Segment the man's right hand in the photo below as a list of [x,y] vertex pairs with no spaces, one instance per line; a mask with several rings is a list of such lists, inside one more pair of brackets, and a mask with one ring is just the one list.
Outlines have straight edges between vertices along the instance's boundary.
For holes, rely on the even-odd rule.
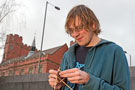
[[49,70],[50,75],[49,75],[48,79],[49,77],[49,83],[51,87],[56,89],[60,89],[63,85],[62,83],[59,83],[58,76],[58,71],[54,70],[50,69],[52,70]]

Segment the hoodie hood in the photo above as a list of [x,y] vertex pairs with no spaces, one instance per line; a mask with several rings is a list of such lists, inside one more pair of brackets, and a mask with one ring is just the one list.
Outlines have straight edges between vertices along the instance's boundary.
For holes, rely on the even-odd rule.
[[[91,58],[90,63],[86,63],[84,64],[89,64],[85,66],[90,67],[93,61],[95,55],[96,49],[97,48],[103,45],[113,43],[113,42],[103,39],[101,39],[99,43],[91,48],[88,52],[89,53],[86,57],[87,59],[87,57]],[[75,47],[80,46],[76,43],[70,47],[67,52],[69,56],[68,57],[72,58],[67,61],[73,64],[69,65],[72,69],[73,68],[75,64],[75,60],[76,62],[75,57]],[[85,62],[89,61],[90,60],[85,60]],[[90,53],[91,53],[91,54],[90,55]]]
[[99,43],[93,47],[97,47],[104,44],[114,43],[113,42],[103,39],[101,39]]
[[[96,47],[100,46],[104,44],[114,43],[112,42],[101,38],[100,42],[94,46],[93,47],[93,48]],[[71,53],[72,52],[74,52],[76,46],[78,46],[80,45],[76,43],[70,47],[68,51]]]

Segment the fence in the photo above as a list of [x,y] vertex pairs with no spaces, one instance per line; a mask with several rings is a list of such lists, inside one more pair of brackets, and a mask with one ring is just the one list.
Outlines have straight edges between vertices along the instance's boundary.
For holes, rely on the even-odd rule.
[[[0,77],[0,90],[52,90],[52,89],[49,84],[48,81],[48,73],[44,74],[41,74],[27,75],[18,76],[14,76]],[[130,72],[131,86],[131,90],[135,90],[135,67],[130,67]]]
[[1,77],[0,78],[0,90],[51,90],[53,89],[49,86],[48,81],[48,74],[36,74],[34,75],[30,75],[16,76]]

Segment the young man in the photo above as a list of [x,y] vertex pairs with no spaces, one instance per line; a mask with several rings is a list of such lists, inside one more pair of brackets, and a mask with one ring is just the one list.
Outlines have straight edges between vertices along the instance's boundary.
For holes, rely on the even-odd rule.
[[50,75],[49,76],[49,84],[56,89],[63,90],[72,90],[68,87],[70,87],[74,90],[130,90],[130,79],[129,70],[126,58],[124,53],[121,47],[112,42],[99,38],[98,35],[101,31],[100,29],[100,25],[98,20],[94,14],[93,11],[84,5],[79,5],[75,7],[69,12],[69,13],[67,17],[66,24],[65,23],[66,32],[69,34],[75,39],[76,43],[70,47],[68,51],[64,54],[62,62],[60,67],[61,71],[59,74],[60,77],[65,78],[65,82],[66,82],[68,86],[65,85],[57,79],[58,77],[58,71],[52,70],[49,71]]

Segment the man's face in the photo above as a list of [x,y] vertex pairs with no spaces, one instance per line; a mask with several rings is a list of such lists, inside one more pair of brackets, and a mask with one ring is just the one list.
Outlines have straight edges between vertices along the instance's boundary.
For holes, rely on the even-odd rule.
[[85,30],[81,24],[81,23],[78,18],[76,18],[75,23],[75,25],[71,24],[70,27],[70,35],[75,39],[76,43],[77,43],[81,46],[83,46],[88,47],[88,46],[90,43],[94,33],[92,30]]

